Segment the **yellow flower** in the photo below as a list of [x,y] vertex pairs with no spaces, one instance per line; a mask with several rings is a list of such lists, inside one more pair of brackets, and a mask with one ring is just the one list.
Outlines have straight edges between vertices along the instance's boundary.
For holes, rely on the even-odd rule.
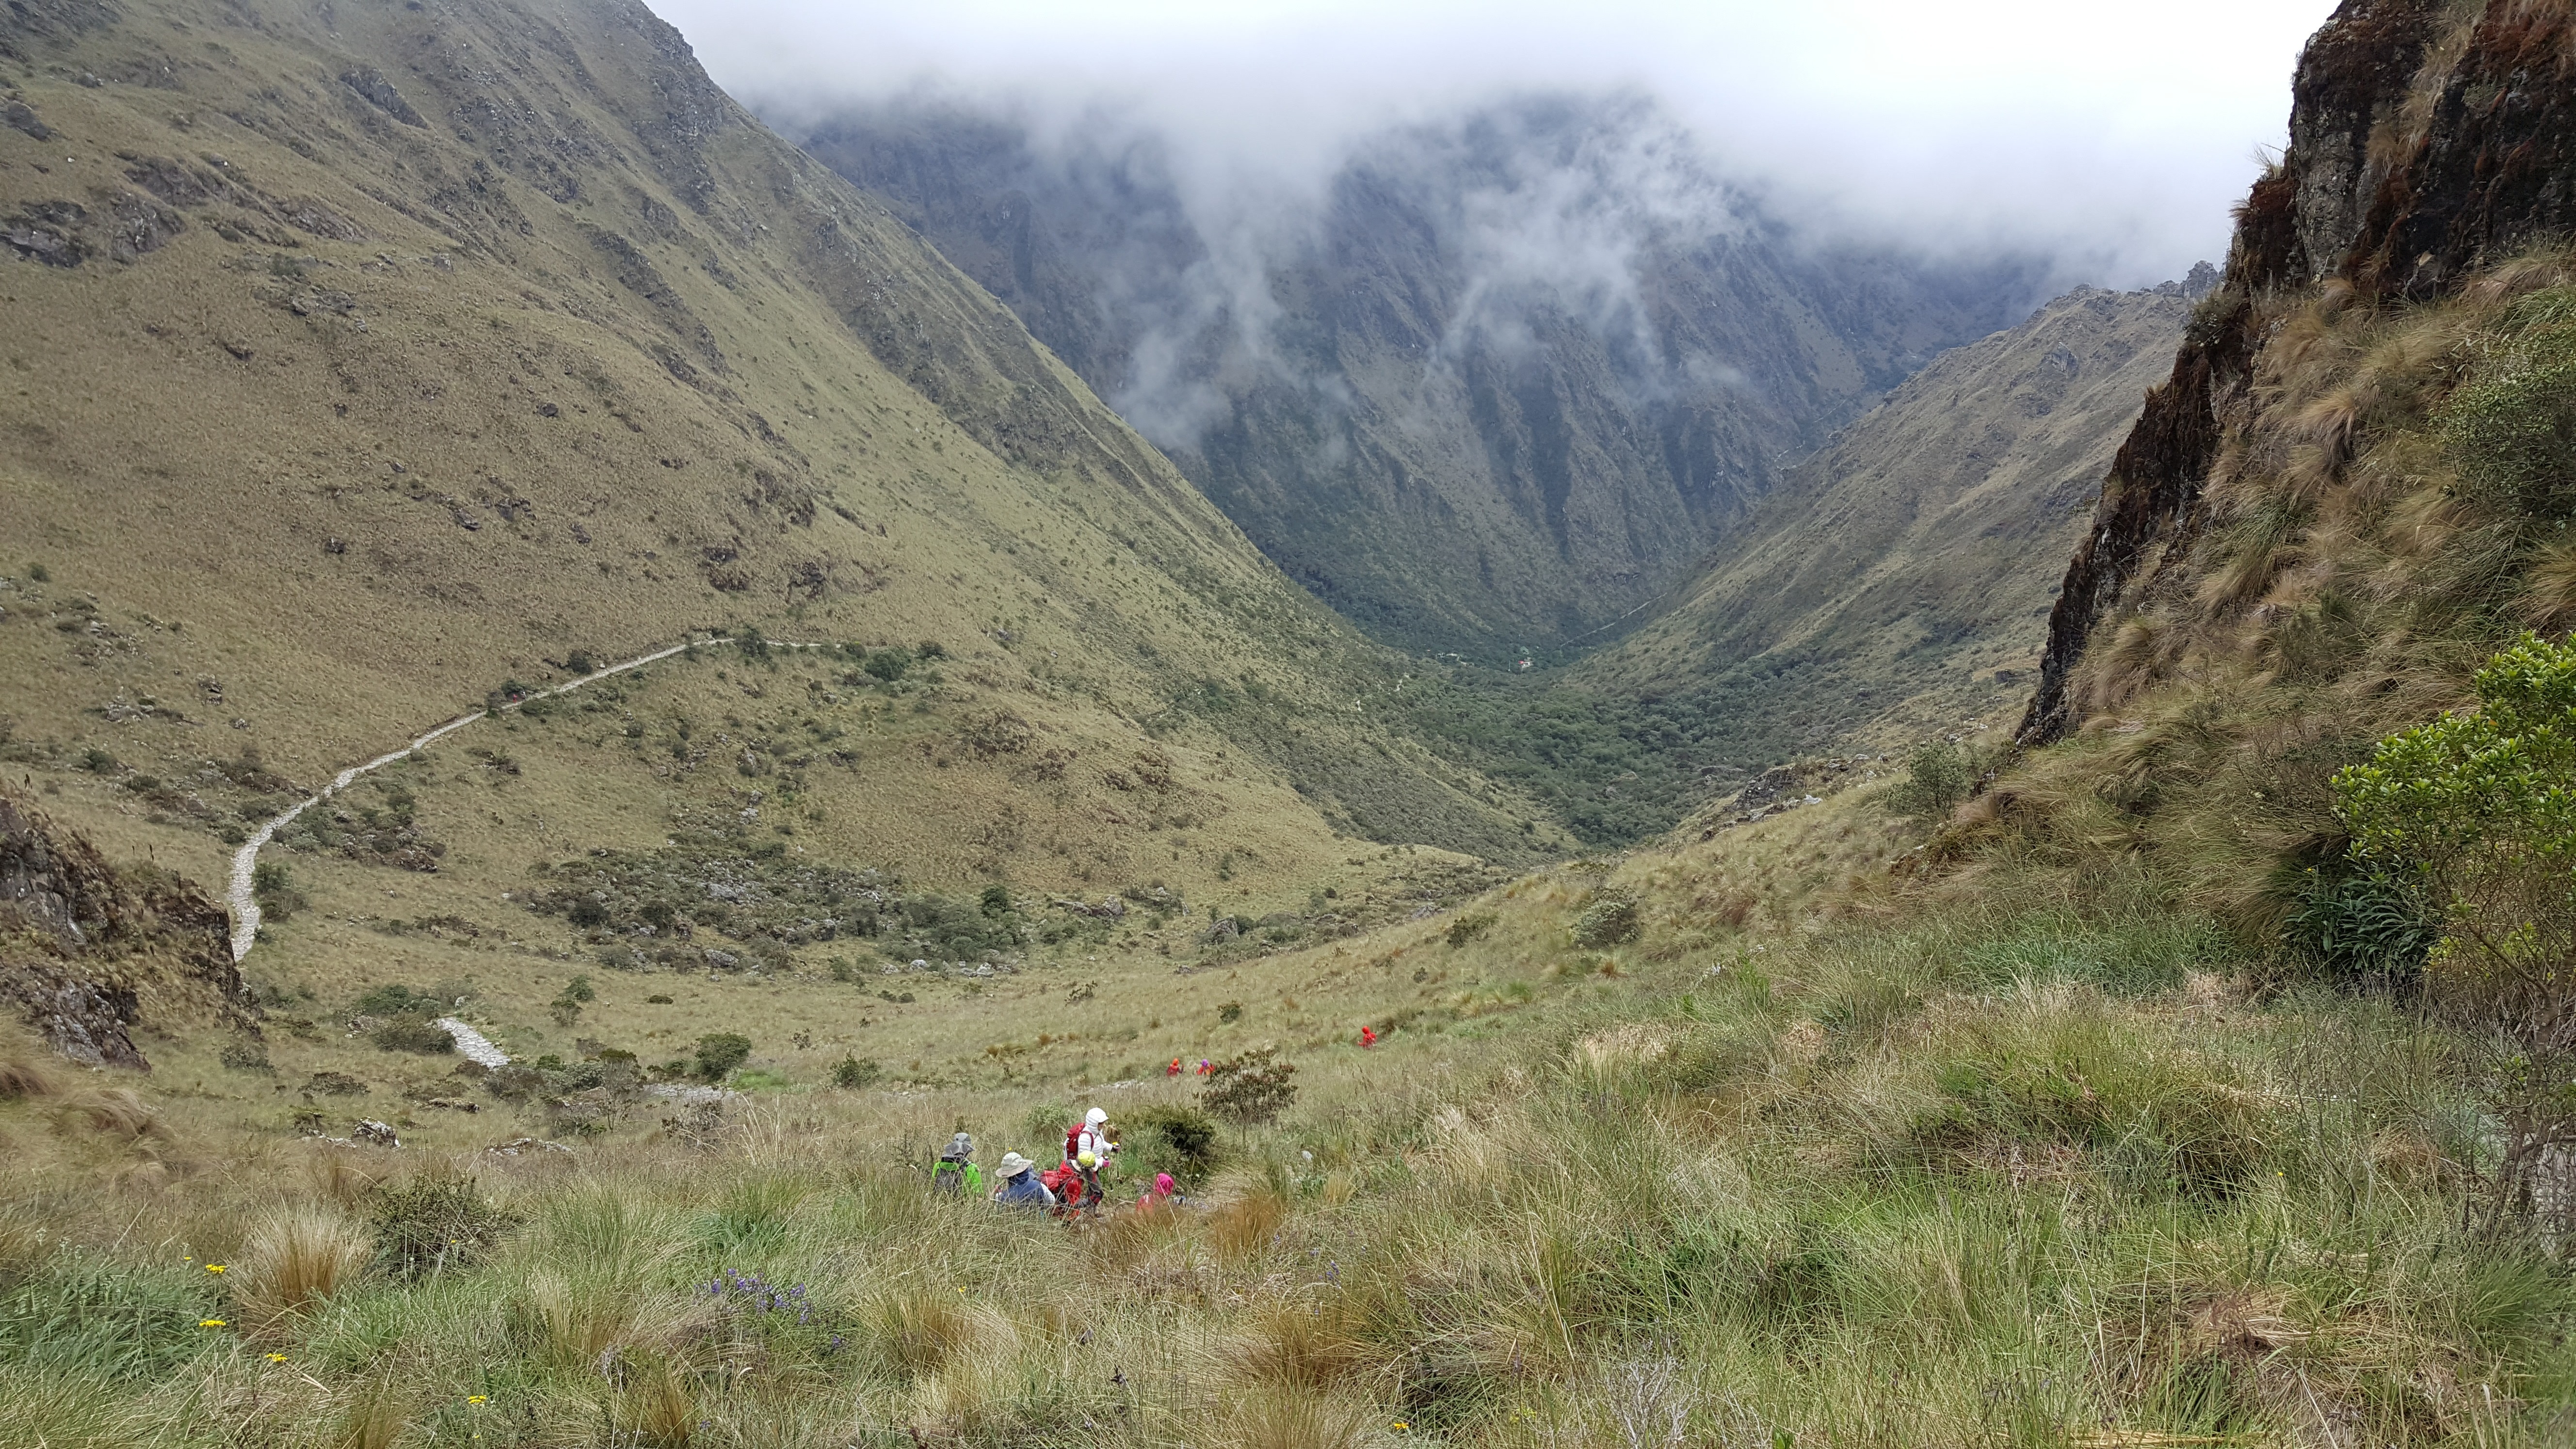
[[227,1271],[226,1266],[221,1264],[209,1263],[204,1267],[209,1273],[220,1275]]
[[1393,1430],[1401,1432],[1409,1429],[1409,1424],[1405,1421],[1399,1420],[1393,1422],[1391,1426]]
[[287,1356],[281,1353],[276,1353],[272,1352],[266,1356],[268,1361],[272,1363],[285,1363],[287,1360]]
[[198,1326],[202,1328],[220,1328],[226,1326],[226,1321],[218,1318],[208,1318],[200,1321]]
[[468,1395],[466,1401],[469,1405],[481,1405],[488,1402],[488,1396],[480,1394]]

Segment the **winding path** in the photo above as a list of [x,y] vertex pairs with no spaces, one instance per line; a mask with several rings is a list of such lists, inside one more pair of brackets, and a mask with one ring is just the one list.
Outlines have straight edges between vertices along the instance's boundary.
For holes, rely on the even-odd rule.
[[[365,774],[404,759],[442,737],[481,720],[495,711],[477,710],[447,722],[410,741],[405,747],[340,771],[328,786],[261,824],[234,856],[226,895],[233,921],[231,948],[236,963],[246,958],[256,941],[262,914],[253,890],[258,853],[277,833],[305,810],[336,795]],[[694,646],[727,643],[720,635],[702,639],[693,638],[598,670],[549,689],[536,691],[500,707],[504,713],[519,709],[529,701],[568,693],[590,683],[679,654]],[[768,640],[769,647],[788,649],[826,648],[813,642]],[[476,1034],[484,1050],[506,1062],[499,1052]],[[473,1058],[462,1035],[458,1037],[460,1049]]]

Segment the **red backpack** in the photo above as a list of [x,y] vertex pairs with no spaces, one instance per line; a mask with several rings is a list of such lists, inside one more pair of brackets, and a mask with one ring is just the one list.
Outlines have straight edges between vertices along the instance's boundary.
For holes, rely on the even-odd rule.
[[1079,1149],[1079,1140],[1083,1131],[1083,1123],[1078,1121],[1067,1130],[1063,1150],[1062,1159],[1064,1163],[1071,1164],[1076,1162]]

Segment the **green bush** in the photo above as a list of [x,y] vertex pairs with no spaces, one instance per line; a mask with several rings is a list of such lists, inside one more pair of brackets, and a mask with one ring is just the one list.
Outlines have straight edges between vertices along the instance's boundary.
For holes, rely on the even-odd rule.
[[1935,743],[1919,747],[1907,757],[1905,777],[1884,796],[1888,808],[1903,816],[1936,822],[1946,818],[1969,794],[1975,784],[1976,766],[1969,752],[1961,746]]
[[469,1176],[432,1171],[401,1185],[378,1188],[369,1199],[368,1216],[376,1239],[379,1262],[392,1272],[411,1277],[465,1266],[479,1257],[521,1222],[519,1216],[484,1197]]
[[911,653],[899,648],[886,648],[867,653],[861,661],[861,668],[867,674],[884,683],[893,683],[903,678],[913,662]]
[[882,1080],[884,1073],[882,1065],[874,1059],[860,1059],[853,1056],[847,1056],[833,1068],[833,1082],[836,1087],[853,1090],[864,1089]]
[[1201,1105],[1211,1113],[1241,1123],[1265,1123],[1273,1120],[1293,1102],[1298,1090],[1292,1079],[1297,1068],[1291,1063],[1278,1058],[1276,1047],[1264,1045],[1212,1063],[1201,1094]]
[[1462,914],[1453,920],[1446,933],[1447,944],[1453,948],[1461,947],[1487,933],[1499,920],[1498,914],[1489,911]]
[[1622,893],[1601,892],[1577,917],[1572,927],[1572,938],[1575,946],[1586,949],[1602,949],[1633,941],[1641,932],[1641,922],[1637,902]]
[[1119,1125],[1123,1135],[1120,1156],[1131,1174],[1149,1182],[1155,1172],[1168,1172],[1184,1184],[1203,1183],[1219,1163],[1218,1127],[1206,1112],[1181,1105],[1152,1105],[1126,1113]]
[[750,1038],[737,1033],[712,1033],[700,1037],[695,1050],[695,1070],[697,1075],[710,1082],[720,1083],[747,1060],[752,1050]]
[[406,1013],[383,1022],[370,1033],[370,1039],[380,1050],[432,1055],[453,1052],[454,1045],[452,1036],[425,1013]]
[[[2489,354],[2447,399],[2438,422],[2438,437],[2458,468],[2466,494],[2511,510],[2549,520],[2576,515],[2576,328],[2564,324],[2535,329]],[[2525,307],[2523,316],[2540,315]]]
[[2351,833],[2353,860],[2416,891],[2443,928],[2425,961],[2425,990],[2438,1012],[2490,1048],[2486,1085],[2491,1105],[2506,1122],[2505,1164],[2496,1181],[2496,1212],[2523,1196],[2526,1176],[2576,1122],[2576,1014],[2576,639],[2554,644],[2528,633],[2482,668],[2474,680],[2478,706],[2383,739],[2369,762],[2347,767],[2334,777],[2337,812]]

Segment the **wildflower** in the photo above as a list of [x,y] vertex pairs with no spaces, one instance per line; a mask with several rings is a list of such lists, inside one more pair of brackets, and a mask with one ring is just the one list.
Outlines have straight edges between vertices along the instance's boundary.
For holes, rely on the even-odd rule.
[[226,1321],[218,1318],[201,1319],[198,1325],[201,1328],[220,1328],[226,1326]]
[[468,1395],[465,1401],[470,1405],[482,1405],[488,1402],[488,1396],[480,1394]]
[[1397,1420],[1392,1423],[1391,1428],[1397,1432],[1401,1432],[1406,1431],[1409,1427],[1408,1421]]
[[217,1275],[223,1275],[227,1270],[226,1265],[211,1263],[204,1264],[206,1272]]
[[281,1364],[287,1362],[287,1356],[281,1353],[272,1352],[266,1355],[267,1360],[272,1363]]

